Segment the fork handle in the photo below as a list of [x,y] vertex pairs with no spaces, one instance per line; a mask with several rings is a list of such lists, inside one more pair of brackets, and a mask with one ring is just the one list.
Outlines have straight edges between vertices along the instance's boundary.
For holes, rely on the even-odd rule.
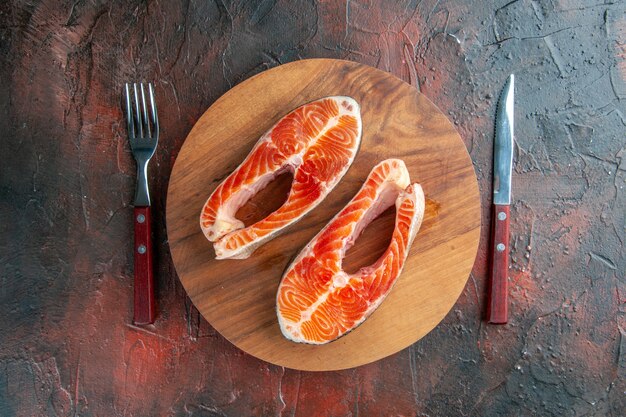
[[134,315],[133,322],[137,325],[142,325],[154,323],[155,311],[154,288],[152,257],[151,228],[151,211],[150,206],[134,207]]

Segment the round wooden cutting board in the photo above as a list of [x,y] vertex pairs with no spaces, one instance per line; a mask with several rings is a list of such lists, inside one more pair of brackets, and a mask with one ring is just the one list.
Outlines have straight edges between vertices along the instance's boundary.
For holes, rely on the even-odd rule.
[[[452,125],[437,107],[410,85],[385,72],[353,62],[324,59],[312,59],[291,63],[263,72],[234,87],[213,104],[198,121],[187,138],[177,158],[169,184],[167,204],[167,230],[174,263],[181,282],[199,311],[217,331],[243,351],[274,364],[302,370],[335,370],[353,367],[386,357],[414,343],[435,327],[451,309],[463,289],[474,262],[480,234],[480,207],[478,187],[471,160],[460,137]],[[374,165],[389,157],[404,159],[413,181],[422,184],[427,200],[425,218],[398,281],[382,305],[358,328],[336,341],[320,346],[293,343],[282,337],[274,310],[276,293],[283,272],[292,258],[355,194]],[[204,238],[199,225],[199,215],[206,200],[222,179],[240,164],[261,135],[283,116],[302,104],[330,95],[349,95],[361,104],[363,132],[360,150],[345,177],[319,206],[280,236],[261,247],[246,260],[215,260],[212,245]],[[372,263],[388,244],[395,213],[390,211],[370,225],[348,255],[347,270]],[[260,212],[267,213],[281,205],[289,185],[284,178],[280,184],[252,201],[237,216],[248,221]]]

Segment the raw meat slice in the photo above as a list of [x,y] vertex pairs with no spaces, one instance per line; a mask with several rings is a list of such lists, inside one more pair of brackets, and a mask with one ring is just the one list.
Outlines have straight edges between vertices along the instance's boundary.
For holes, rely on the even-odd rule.
[[[200,217],[201,229],[209,241],[213,242],[217,259],[243,259],[249,257],[256,248],[275,237],[288,226],[294,223],[319,204],[341,179],[352,163],[359,147],[362,129],[359,104],[353,99],[342,95],[325,98],[303,105],[285,116],[261,137],[242,164],[225,179],[214,191],[205,204]],[[284,204],[265,218],[247,227],[235,217],[238,209],[276,177],[288,171],[293,173],[292,187]]]
[[[362,187],[352,200],[303,249],[284,273],[277,295],[277,313],[281,331],[286,338],[298,343],[324,344],[335,340],[358,326],[378,307],[390,291],[401,272],[410,247],[421,224],[425,206],[424,195],[420,185],[410,183],[409,173],[403,161],[398,159],[388,159],[374,167]],[[342,259],[359,235],[370,222],[394,203],[396,208],[395,228],[390,244],[385,252],[373,265],[363,268],[355,274],[348,274],[342,270]]]

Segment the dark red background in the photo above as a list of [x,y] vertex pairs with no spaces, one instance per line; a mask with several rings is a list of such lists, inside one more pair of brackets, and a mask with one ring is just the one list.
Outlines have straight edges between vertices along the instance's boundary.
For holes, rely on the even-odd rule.
[[[626,27],[623,2],[595,0],[401,1],[195,1],[11,0],[0,7],[0,416],[311,416],[431,416],[624,415],[626,407],[626,278],[626,228],[625,49]],[[474,270],[456,306],[433,332],[406,350],[371,365],[341,372],[309,373],[275,367],[244,354],[219,336],[190,305],[178,280],[169,255],[164,220],[166,189],[171,168],[187,133],[204,110],[233,85],[267,68],[309,56],[355,60],[390,72],[419,88],[455,122],[474,160],[483,202],[483,237]],[[135,174],[121,111],[122,83],[135,80],[154,80],[163,134],[150,171],[154,207],[158,318],[153,328],[132,327],[132,202]],[[503,327],[488,325],[480,318],[485,309],[486,258],[495,98],[509,73],[517,73],[516,161],[514,174],[510,324]]]

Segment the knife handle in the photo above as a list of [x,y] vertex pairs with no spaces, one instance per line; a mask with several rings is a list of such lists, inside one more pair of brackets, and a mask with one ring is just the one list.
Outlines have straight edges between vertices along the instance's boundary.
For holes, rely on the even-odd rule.
[[133,323],[139,325],[150,324],[154,322],[155,311],[154,288],[152,258],[151,229],[151,208],[148,206],[134,208],[134,314]]
[[491,271],[490,300],[488,310],[488,319],[491,324],[506,324],[508,320],[508,286],[509,244],[510,205],[494,205],[491,247]]

